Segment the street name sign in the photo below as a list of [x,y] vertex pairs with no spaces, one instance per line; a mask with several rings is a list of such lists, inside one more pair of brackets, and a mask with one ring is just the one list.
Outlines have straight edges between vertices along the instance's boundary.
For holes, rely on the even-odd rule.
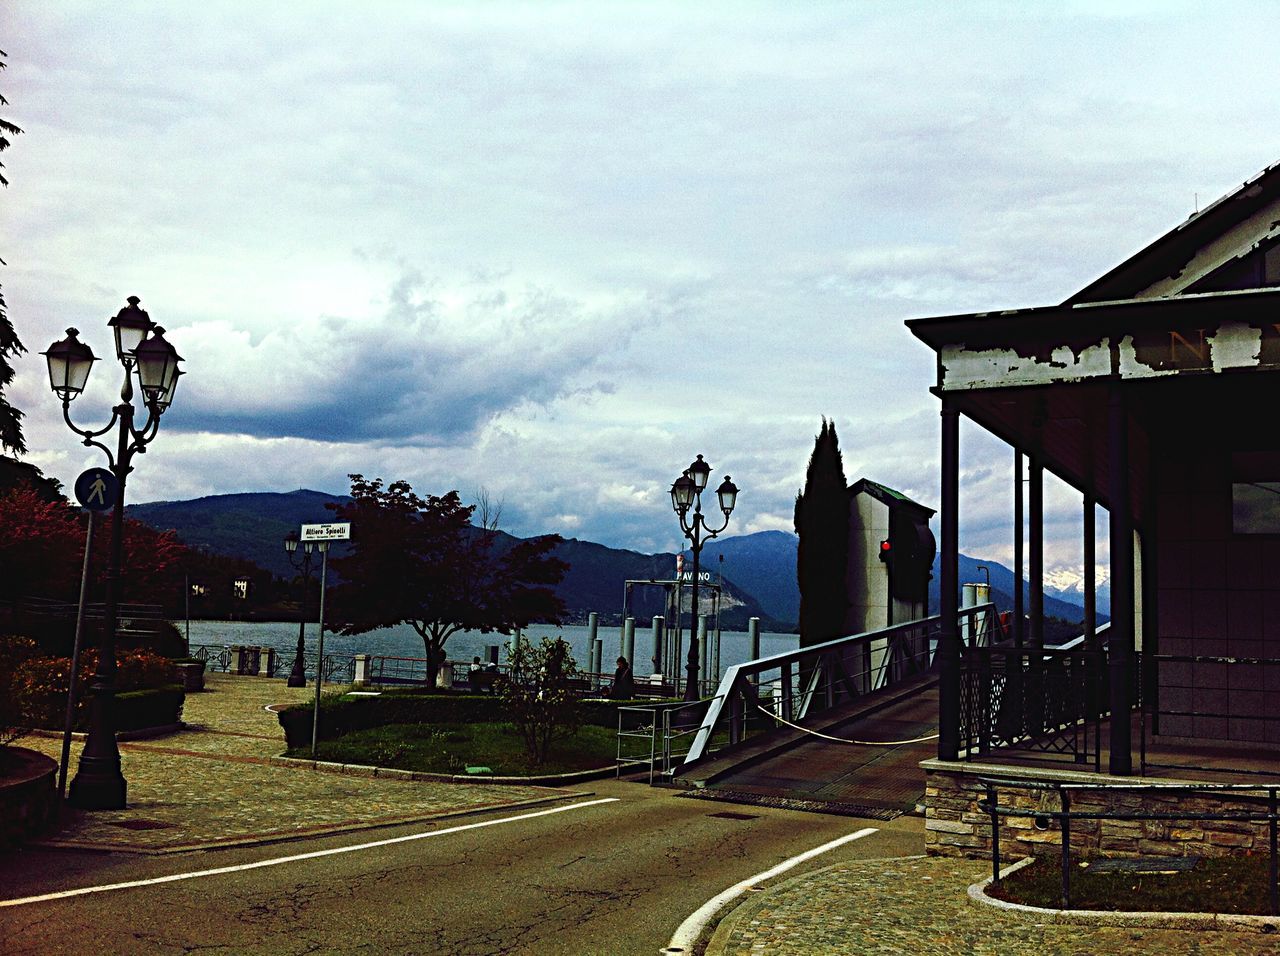
[[304,542],[344,540],[350,540],[350,523],[329,523],[325,524],[305,524],[301,526],[300,540]]

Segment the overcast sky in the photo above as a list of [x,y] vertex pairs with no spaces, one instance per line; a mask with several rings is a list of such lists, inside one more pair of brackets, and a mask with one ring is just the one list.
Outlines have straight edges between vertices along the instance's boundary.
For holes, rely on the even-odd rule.
[[[101,357],[111,353],[106,321],[135,293],[187,360],[176,402],[129,482],[133,502],[302,487],[344,493],[349,472],[408,480],[421,492],[486,490],[504,501],[504,527],[520,535],[553,531],[638,550],[675,549],[679,534],[666,489],[697,452],[743,489],[732,530],[786,529],[821,416],[835,419],[850,480],[866,475],[937,507],[938,423],[932,352],[903,327],[907,317],[1056,303],[1280,156],[1280,91],[1274,68],[1275,3],[961,3],[488,4],[260,2],[147,3],[10,0],[0,5],[6,116],[26,131],[3,156],[10,187],[0,195],[0,275],[11,319],[27,347],[8,398],[25,411],[30,460],[68,486],[85,466],[104,464],[63,426],[39,353],[73,324]],[[1007,562],[1011,551],[1011,450],[967,424],[962,433],[962,550]],[[1078,563],[1078,498],[1049,489],[1050,565]],[[104,425],[119,384],[118,366],[101,361],[73,412],[84,424]]]

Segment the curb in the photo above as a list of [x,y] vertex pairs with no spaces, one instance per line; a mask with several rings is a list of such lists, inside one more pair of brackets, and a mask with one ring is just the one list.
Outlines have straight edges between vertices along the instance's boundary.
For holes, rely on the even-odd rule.
[[354,776],[424,782],[474,784],[541,786],[556,786],[597,780],[616,775],[618,769],[614,766],[576,772],[535,776],[501,776],[470,774],[448,774],[413,771],[365,765],[346,764],[303,758],[276,756],[262,759],[269,765]]
[[[1206,931],[1211,930],[1252,931],[1268,934],[1280,932],[1280,917],[1252,915],[1184,912],[1152,912],[1049,909],[1004,901],[988,896],[986,890],[993,878],[988,877],[968,887],[967,895],[972,904],[991,907],[1017,919],[1044,924],[1065,925],[1097,925],[1136,928],[1155,928]],[[1035,857],[1028,857],[1000,870],[1002,879],[1016,872],[1034,861]]]
[[[140,740],[169,735],[189,729],[189,725],[179,720],[178,724],[162,725],[126,731],[116,731],[115,736],[117,741],[127,741]],[[27,735],[49,739],[62,739],[65,732],[45,729],[33,729]],[[82,742],[86,740],[88,735],[84,732],[74,731],[71,736],[72,740]]]

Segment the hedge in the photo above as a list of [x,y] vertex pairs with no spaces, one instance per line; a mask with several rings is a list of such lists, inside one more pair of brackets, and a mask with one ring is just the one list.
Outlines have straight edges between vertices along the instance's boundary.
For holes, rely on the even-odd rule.
[[157,688],[122,692],[115,695],[114,721],[116,731],[128,731],[172,725],[180,722],[183,710],[185,695],[183,687],[174,683]]
[[[351,733],[390,724],[434,724],[500,722],[509,719],[502,700],[498,695],[462,693],[447,694],[412,691],[386,691],[377,696],[355,698],[339,696],[322,698],[318,739],[336,739]],[[276,713],[290,749],[310,746],[314,702],[284,708]],[[617,707],[628,702],[602,701],[584,701],[580,705],[584,724],[613,728],[617,727]]]

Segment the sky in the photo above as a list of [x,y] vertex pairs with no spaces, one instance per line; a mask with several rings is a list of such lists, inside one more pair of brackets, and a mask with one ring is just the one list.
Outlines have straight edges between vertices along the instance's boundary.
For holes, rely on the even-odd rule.
[[[103,427],[121,384],[106,322],[135,294],[186,360],[177,398],[127,485],[134,503],[246,491],[348,490],[348,473],[408,480],[418,492],[501,500],[503,528],[521,536],[551,532],[644,551],[675,550],[681,539],[667,489],[698,453],[742,490],[727,534],[791,528],[794,499],[824,415],[836,421],[848,480],[866,476],[937,507],[939,430],[933,353],[905,330],[905,318],[1057,303],[1280,156],[1280,97],[1269,30],[1277,3],[555,3],[95,2],[8,0],[0,5],[5,117],[25,129],[1,158],[10,186],[0,194],[0,276],[10,318],[27,348],[6,396],[26,414],[27,459],[70,487],[80,470],[105,463],[64,425],[39,354],[73,325],[102,360],[70,412],[80,426]],[[1008,564],[1012,549],[1012,450],[967,421],[962,425],[961,548]],[[1080,564],[1080,498],[1053,480],[1046,491],[1047,565]]]

